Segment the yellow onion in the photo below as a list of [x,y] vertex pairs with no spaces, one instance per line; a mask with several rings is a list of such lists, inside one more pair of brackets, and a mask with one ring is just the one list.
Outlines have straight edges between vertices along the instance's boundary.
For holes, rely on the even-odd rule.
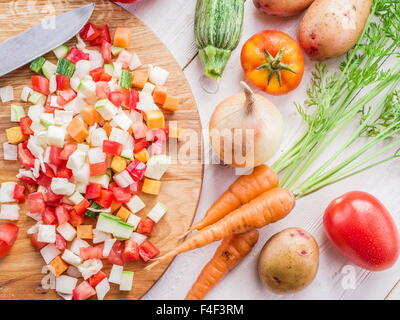
[[256,166],[262,164],[270,159],[278,150],[281,144],[283,136],[283,120],[280,112],[274,104],[262,95],[256,94],[252,91],[246,83],[241,82],[244,88],[244,92],[236,94],[227,98],[218,105],[214,111],[211,118],[209,127],[210,141],[213,151],[217,154],[223,163],[236,167],[247,168]]

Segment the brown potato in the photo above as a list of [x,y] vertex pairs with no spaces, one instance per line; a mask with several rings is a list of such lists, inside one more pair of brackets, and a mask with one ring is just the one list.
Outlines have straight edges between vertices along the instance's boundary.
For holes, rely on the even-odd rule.
[[261,11],[268,14],[277,16],[286,17],[292,16],[298,14],[310,6],[310,4],[315,0],[253,0],[255,7]]
[[301,47],[314,59],[319,60],[323,60],[339,56],[347,52],[355,45],[362,33],[371,10],[372,0],[316,0],[307,11],[300,25],[298,37]]
[[288,228],[274,235],[267,241],[262,250],[259,257],[258,268],[259,276],[266,288],[277,294],[287,294],[296,292],[302,290],[312,282],[316,275],[319,264],[319,248],[317,243],[313,237],[305,231],[299,228]]

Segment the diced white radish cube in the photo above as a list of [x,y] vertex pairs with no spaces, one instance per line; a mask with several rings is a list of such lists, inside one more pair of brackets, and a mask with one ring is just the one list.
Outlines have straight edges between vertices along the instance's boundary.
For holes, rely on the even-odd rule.
[[111,270],[109,278],[109,282],[116,284],[120,284],[121,280],[121,278],[123,270],[123,266],[115,265],[113,265]]
[[29,96],[33,91],[30,87],[24,86],[21,92],[21,100],[25,102],[27,102],[29,97]]
[[65,249],[61,257],[65,262],[74,266],[78,266],[82,263],[82,259],[77,255],[71,251],[67,249]]
[[16,204],[2,204],[0,208],[0,219],[9,220],[18,220],[20,216],[19,209],[20,209],[18,205]]
[[52,181],[50,187],[53,192],[58,195],[71,195],[75,190],[75,184],[69,182],[68,179],[64,178],[52,178]]
[[154,88],[155,90],[155,85],[149,82],[147,82],[144,86],[142,90],[144,92],[151,94],[153,94]]
[[73,117],[74,113],[73,111],[55,110],[54,115],[54,120],[56,125],[66,125],[70,123]]
[[85,183],[89,183],[90,177],[90,164],[85,162],[81,168],[77,169],[73,169],[73,175],[76,182]]
[[10,202],[15,202],[15,200],[13,197],[13,195],[16,184],[15,182],[5,182],[1,184],[0,193],[0,201],[1,203]]
[[66,274],[72,277],[78,278],[82,277],[82,275],[76,266],[70,265],[72,266],[69,266],[66,272]]
[[138,68],[142,65],[142,63],[140,59],[136,53],[133,53],[132,56],[132,58],[130,62],[129,68],[130,70],[134,70]]
[[112,234],[108,233],[95,229],[93,229],[93,242],[94,244],[101,243],[108,239],[111,239],[111,235]]
[[82,143],[78,143],[80,144],[77,144],[77,150],[87,153],[90,149],[90,146],[86,144]]
[[98,129],[94,129],[90,137],[91,145],[96,147],[100,147],[103,145],[103,141],[108,139],[108,137],[106,131],[102,128],[96,128]]
[[110,134],[109,140],[117,142],[121,144],[124,144],[129,134],[127,131],[124,131],[118,128],[113,127]]
[[7,86],[0,88],[0,97],[3,103],[8,102],[14,100],[13,87],[11,86]]
[[125,170],[113,176],[113,180],[122,188],[125,188],[134,183],[134,181],[133,179],[127,170]]
[[75,237],[77,232],[76,231],[76,230],[72,225],[67,222],[65,222],[57,227],[57,230],[60,235],[66,240],[68,241],[72,241]]
[[122,71],[122,63],[117,62],[113,62],[114,72],[113,76],[118,79],[121,77]]
[[86,160],[86,153],[82,151],[78,150],[76,150],[68,159],[66,167],[72,170],[76,169],[80,169],[84,164]]
[[43,224],[38,222],[37,223],[28,229],[27,232],[28,235],[37,234],[39,229],[39,225]]
[[104,242],[103,255],[104,257],[108,257],[114,244],[116,241],[117,240],[113,238],[111,239],[106,239]]
[[101,282],[96,285],[95,289],[97,294],[98,300],[103,300],[108,292],[110,291],[110,286],[109,282],[107,278],[104,278]]
[[88,154],[88,159],[90,164],[101,163],[103,163],[106,159],[106,153],[104,153],[102,148],[100,147],[95,147],[97,148],[93,148],[89,149]]
[[61,253],[55,246],[54,244],[48,244],[47,246],[43,247],[40,251],[41,254],[46,264],[48,264]]
[[150,157],[150,158],[147,162],[147,168],[146,166],[145,176],[152,179],[159,180],[161,179],[164,174],[167,170],[171,162],[171,158],[169,156],[165,155],[157,155]]
[[78,279],[76,279],[76,278],[64,275],[62,275],[56,278],[56,291],[60,293],[67,294],[72,294],[77,284]]
[[64,106],[64,110],[73,112],[74,115],[80,113],[81,111],[87,104],[84,99],[84,97],[79,94],[78,95],[75,99],[74,99]]
[[32,218],[33,219],[38,222],[42,220],[42,216],[41,213],[33,213],[27,212],[26,214],[27,216]]
[[120,285],[120,291],[131,291],[133,283],[134,273],[134,272],[127,271],[123,271],[121,274]]
[[31,136],[29,140],[28,141],[27,147],[32,154],[37,158],[43,158],[44,152],[44,150],[42,146],[41,147],[41,142],[39,136]]
[[133,232],[131,236],[131,240],[135,241],[138,245],[141,245],[147,238],[147,236],[136,232]]
[[[130,118],[123,112],[119,112],[121,113],[116,114],[112,120],[110,124],[113,126],[117,126],[123,129],[125,133],[128,130],[132,124],[132,122]],[[123,144],[123,142],[119,142],[122,144]],[[110,139],[111,141],[111,137],[110,135]]]
[[80,248],[85,248],[90,246],[89,243],[84,240],[80,239],[81,238],[76,238],[71,244],[70,249],[73,253],[79,256],[80,254]]
[[151,209],[152,210],[148,213],[147,217],[154,221],[156,223],[158,223],[167,211],[167,206],[159,202]]
[[90,259],[83,262],[83,263],[78,266],[78,270],[82,273],[82,275],[85,280],[89,278],[93,275],[99,272],[103,267],[102,261],[99,259]]
[[78,182],[77,181],[75,189],[76,191],[82,193],[80,194],[85,194],[86,192],[87,187],[88,183]]
[[82,196],[82,194],[78,192],[74,192],[68,199],[74,204],[76,205],[83,201],[84,200],[86,199]]
[[139,196],[135,195],[134,195],[127,204],[126,204],[128,208],[129,208],[132,213],[136,213],[145,208],[145,203],[141,200]]
[[49,126],[48,128],[47,137],[47,143],[48,145],[52,145],[60,147],[63,147],[64,143],[65,136],[66,134],[66,130],[62,127],[53,126]]
[[[79,60],[75,65],[75,71],[73,76],[71,80],[74,79],[79,79],[83,78],[89,74],[90,70],[92,70],[92,65],[90,61],[86,60]],[[74,90],[78,91],[79,83],[74,89]]]
[[100,114],[104,120],[110,120],[117,114],[118,110],[116,106],[110,101],[107,99],[103,99],[96,102],[95,107],[96,111],[100,113]]
[[130,214],[128,219],[127,222],[129,224],[135,227],[134,229],[135,231],[141,219],[140,217],[134,214]]
[[163,86],[166,82],[169,75],[169,72],[159,67],[155,66],[154,66],[150,68],[149,73],[149,78],[151,82],[159,86]]
[[56,241],[56,226],[54,225],[47,225],[41,224],[43,225],[39,225],[38,232],[37,240],[40,242],[49,243],[55,243]]
[[12,160],[17,160],[17,156],[18,154],[17,149],[17,145],[11,144],[7,142],[4,142],[3,145],[3,159],[5,160],[9,160],[14,161]]

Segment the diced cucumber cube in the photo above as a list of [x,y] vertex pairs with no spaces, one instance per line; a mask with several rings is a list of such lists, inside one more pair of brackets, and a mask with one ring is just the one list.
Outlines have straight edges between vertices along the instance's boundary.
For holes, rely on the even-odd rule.
[[43,57],[39,57],[31,62],[30,67],[31,70],[37,73],[40,73],[44,64],[46,61],[47,60]]
[[54,64],[47,60],[46,60],[42,67],[42,71],[46,78],[50,80],[50,78],[54,75],[55,75],[57,69],[57,65]]
[[110,214],[104,213],[100,213],[97,221],[96,228],[97,230],[109,233],[114,233],[120,220],[119,218]]
[[115,225],[115,229],[113,233],[114,236],[123,239],[129,239],[131,236],[134,230],[134,226],[131,225],[122,221],[117,221],[119,222]]
[[120,291],[131,291],[132,289],[134,274],[134,272],[126,271],[122,271],[120,281]]
[[25,117],[25,112],[22,106],[12,104],[11,107],[11,122],[19,122],[20,120],[20,118]]
[[64,44],[54,49],[53,52],[56,56],[58,59],[65,58],[67,55],[69,51],[69,49],[67,45]]
[[102,174],[104,175],[95,176],[91,176],[89,180],[90,183],[96,183],[102,185],[103,188],[107,189],[110,181],[110,176],[107,174]]
[[28,101],[31,103],[35,105],[43,105],[46,99],[45,95],[42,94],[38,92],[34,91],[32,91],[29,97]]

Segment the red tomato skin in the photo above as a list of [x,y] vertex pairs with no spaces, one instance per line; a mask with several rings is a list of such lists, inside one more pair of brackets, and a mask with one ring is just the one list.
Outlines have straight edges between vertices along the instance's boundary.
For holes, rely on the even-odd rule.
[[343,255],[362,268],[373,271],[380,271],[390,268],[397,261],[399,254],[399,235],[395,224],[390,214],[380,201],[370,194],[360,191],[351,191],[332,201],[325,211],[323,221],[325,232],[334,245]]
[[86,300],[97,293],[96,292],[90,285],[87,281],[82,281],[73,291],[73,299],[76,300]]
[[7,223],[0,226],[0,258],[4,257],[8,254],[15,242],[18,234],[19,229],[20,228],[15,225],[11,223]]

